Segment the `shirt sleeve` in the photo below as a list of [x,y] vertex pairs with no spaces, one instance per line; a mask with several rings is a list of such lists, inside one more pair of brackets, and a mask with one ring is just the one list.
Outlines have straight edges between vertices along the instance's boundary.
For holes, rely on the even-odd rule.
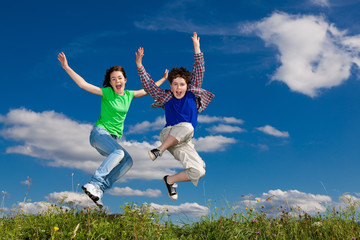
[[200,88],[201,88],[203,80],[204,73],[205,71],[205,67],[203,53],[201,52],[202,53],[194,54],[194,63],[192,72],[191,83],[190,83],[193,87]]
[[104,99],[108,99],[109,89],[109,87],[105,87],[107,88],[101,88],[102,92],[102,98]]
[[164,90],[157,86],[151,77],[146,71],[144,67],[142,66],[141,68],[137,68],[137,71],[143,88],[148,94],[156,100],[159,99],[163,98],[165,95],[165,90]]
[[128,94],[131,100],[133,99],[134,95],[134,91],[132,90],[127,90],[129,94]]

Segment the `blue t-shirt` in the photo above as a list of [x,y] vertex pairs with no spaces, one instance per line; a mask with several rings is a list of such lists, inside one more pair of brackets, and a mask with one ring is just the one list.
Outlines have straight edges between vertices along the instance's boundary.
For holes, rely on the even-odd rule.
[[164,105],[165,107],[165,113],[166,123],[165,127],[169,126],[173,126],[179,123],[184,122],[188,122],[192,124],[194,128],[196,127],[198,114],[196,101],[195,96],[192,92],[188,91],[187,91],[183,98],[179,99],[173,97]]

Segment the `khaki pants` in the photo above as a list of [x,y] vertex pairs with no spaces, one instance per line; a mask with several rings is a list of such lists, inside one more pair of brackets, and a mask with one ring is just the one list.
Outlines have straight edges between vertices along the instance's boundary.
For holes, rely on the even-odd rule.
[[205,163],[196,151],[192,142],[192,138],[194,133],[194,129],[191,123],[184,122],[173,126],[169,126],[163,129],[160,134],[160,140],[162,143],[165,141],[169,134],[177,139],[179,143],[167,149],[174,157],[176,160],[180,161],[183,166],[186,170],[186,174],[189,180],[191,180],[196,187],[199,179],[205,175]]

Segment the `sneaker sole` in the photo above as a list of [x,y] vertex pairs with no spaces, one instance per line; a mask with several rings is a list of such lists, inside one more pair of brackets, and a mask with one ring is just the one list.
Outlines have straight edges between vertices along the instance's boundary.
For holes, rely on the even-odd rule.
[[99,204],[99,203],[94,201],[94,202],[101,210],[103,207],[103,205]]
[[[176,199],[174,198],[172,198],[174,197],[170,195],[168,189],[167,192],[169,197],[172,201],[176,201],[178,197],[176,193]],[[163,181],[166,186],[166,190],[167,188],[167,183],[166,183],[164,178],[163,177]]]
[[151,151],[148,151],[148,154],[151,160],[154,161],[155,161],[156,157]]
[[99,197],[92,195],[89,191],[88,192],[86,188],[82,186],[83,187],[81,187],[86,194],[97,204],[97,202],[99,199]]

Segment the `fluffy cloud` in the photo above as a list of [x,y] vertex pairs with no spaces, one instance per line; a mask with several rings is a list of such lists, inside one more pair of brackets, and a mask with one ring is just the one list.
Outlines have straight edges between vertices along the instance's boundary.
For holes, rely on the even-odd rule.
[[236,132],[240,133],[242,132],[246,132],[246,130],[242,128],[235,126],[227,125],[223,124],[219,124],[219,125],[208,128],[206,130],[212,133],[232,133]]
[[[127,133],[136,134],[141,134],[145,133],[149,131],[161,130],[165,125],[165,117],[163,116],[161,117],[157,117],[154,122],[144,121],[128,127],[129,129]],[[198,120],[199,123],[203,123],[207,124],[219,122],[221,123],[232,124],[242,124],[245,122],[241,119],[238,119],[234,117],[223,117],[213,116],[203,115],[199,115]],[[235,127],[234,127],[232,132],[237,132],[241,129],[237,127],[235,131]]]
[[165,117],[163,116],[161,117],[157,117],[155,121],[155,122],[144,121],[135,125],[131,125],[130,124],[128,133],[142,134],[145,132],[151,131],[158,130],[162,129],[165,125]]
[[[25,109],[13,109],[5,116],[0,116],[0,121],[4,126],[0,132],[0,136],[19,142],[23,142],[23,145],[13,146],[7,148],[5,153],[14,153],[26,155],[42,159],[46,165],[56,167],[64,167],[83,170],[82,171],[92,174],[104,159],[95,149],[91,147],[88,140],[92,125],[78,122],[70,119],[64,115],[53,111],[46,111],[38,113]],[[122,145],[130,154],[134,160],[133,168],[126,174],[122,180],[131,179],[159,179],[168,174],[174,174],[176,169],[183,168],[178,161],[174,161],[173,157],[166,151],[161,158],[154,162],[149,159],[147,151],[160,145],[158,141],[153,143],[128,140],[129,141],[122,140]],[[219,138],[210,137],[213,139],[212,148],[207,148],[206,144],[209,137],[201,138],[195,144],[199,151],[215,151],[235,142],[236,140],[219,136]]]
[[162,195],[161,191],[157,189],[148,189],[144,191],[132,189],[129,187],[122,188],[116,187],[114,187],[108,191],[109,194],[117,196],[135,196],[150,197],[154,198],[159,197]]
[[360,207],[360,199],[354,196],[347,193],[339,197],[338,201],[333,201],[330,197],[325,195],[313,194],[301,192],[297,190],[293,190],[283,191],[279,189],[275,190],[271,190],[259,197],[255,197],[251,195],[247,196],[243,196],[243,200],[238,204],[238,207],[251,207],[260,210],[264,207],[269,213],[269,215],[278,215],[282,213],[278,210],[282,208],[291,213],[297,213],[301,210],[309,214],[315,214],[319,212],[325,212],[329,210],[347,211],[349,209],[356,208]]
[[[38,202],[23,202],[19,203],[15,208],[25,214],[38,214],[53,213],[57,213],[71,209],[68,206],[79,208],[88,208],[95,209],[99,208],[89,199],[89,197],[84,194],[72,192],[64,191],[66,192],[57,192],[51,193],[44,198],[48,201]],[[60,205],[61,202],[61,209],[53,204]]]
[[200,217],[208,215],[210,211],[207,207],[199,205],[198,203],[185,203],[178,206],[165,205],[161,205],[153,203],[152,203],[150,204],[149,205],[150,209],[152,209],[161,213],[164,213],[178,215],[189,217]]
[[208,123],[221,122],[229,124],[243,124],[244,122],[244,120],[235,118],[236,117],[221,117],[213,116],[203,115],[199,115],[198,120],[199,123]]
[[92,200],[90,200],[88,196],[82,193],[71,192],[69,191],[66,191],[62,192],[57,192],[51,193],[47,196],[45,197],[49,202],[53,203],[57,203],[61,202],[64,204],[71,206],[80,207],[85,208],[83,207],[97,208],[97,207]]
[[289,137],[289,133],[286,131],[280,131],[269,125],[265,125],[267,126],[261,127],[256,128],[257,130],[269,135],[276,136],[274,137],[279,137],[288,138]]
[[[196,24],[191,20],[191,16],[186,17],[186,10],[189,6],[193,8],[197,6],[191,2],[183,2],[170,3],[166,4],[155,14],[135,23],[136,27],[152,30],[161,30],[168,29],[180,32],[188,32],[188,29],[195,29],[203,35],[228,36],[232,36],[236,39],[250,33],[255,34],[264,40],[267,46],[275,46],[279,53],[278,58],[280,65],[271,78],[272,81],[279,81],[284,83],[293,91],[301,93],[311,97],[317,97],[323,89],[328,89],[340,85],[350,77],[351,73],[351,69],[354,64],[359,68],[360,64],[359,52],[360,36],[348,36],[346,30],[340,30],[326,20],[323,16],[305,15],[293,15],[282,12],[275,12],[270,16],[259,21],[251,23],[238,22],[236,26],[224,25],[217,23],[200,25]],[[330,0],[311,0],[310,3],[321,7],[330,7]],[[172,13],[175,7],[181,14],[175,17]],[[234,31],[237,27],[238,31]]]
[[230,144],[233,144],[237,142],[235,138],[230,138],[219,135],[220,136],[213,136],[201,137],[193,140],[196,149],[200,152],[208,152],[221,151],[225,151],[227,146]]
[[34,214],[34,215],[52,212],[55,210],[51,203],[45,202],[37,202],[31,203],[21,202],[15,207],[24,214]]
[[268,210],[272,210],[276,212],[280,207],[286,208],[288,212],[293,211],[289,207],[295,210],[299,208],[309,214],[312,214],[318,212],[325,212],[327,209],[325,204],[332,204],[332,200],[329,196],[321,195],[316,195],[308,193],[304,193],[297,190],[293,190],[283,191],[279,189],[275,190],[271,190],[266,193],[263,193],[261,197],[257,198],[250,198],[244,197],[244,199],[240,204],[241,206],[245,206],[262,209],[260,208],[263,206]]
[[[264,40],[267,45],[275,46],[279,52],[278,60],[282,63],[271,79],[285,83],[292,90],[313,97],[317,96],[320,90],[330,88],[341,84],[350,77],[350,69],[354,63],[359,67],[359,52],[360,36],[353,37],[347,36],[345,31],[341,31],[320,16],[302,15],[291,15],[280,12],[275,12],[270,16],[258,22],[241,26],[242,31],[255,33]],[[326,1],[317,1],[319,2],[326,3]]]
[[[104,159],[95,149],[91,147],[88,140],[92,125],[89,124],[79,123],[68,118],[64,115],[51,111],[47,111],[38,113],[25,109],[16,109],[10,111],[7,115],[2,117],[1,120],[5,127],[0,131],[0,136],[19,142],[24,142],[24,145],[8,147],[5,153],[14,153],[27,155],[44,160],[45,165],[56,167],[64,167],[83,170],[82,171],[92,174]],[[174,161],[170,154],[164,154],[162,158],[155,162],[150,161],[147,153],[148,149],[156,147],[147,142],[123,141],[122,144],[132,156],[135,161],[132,169],[126,174],[124,179],[128,178],[149,179],[158,179],[167,174],[173,174],[175,169],[181,167],[178,161]]]

